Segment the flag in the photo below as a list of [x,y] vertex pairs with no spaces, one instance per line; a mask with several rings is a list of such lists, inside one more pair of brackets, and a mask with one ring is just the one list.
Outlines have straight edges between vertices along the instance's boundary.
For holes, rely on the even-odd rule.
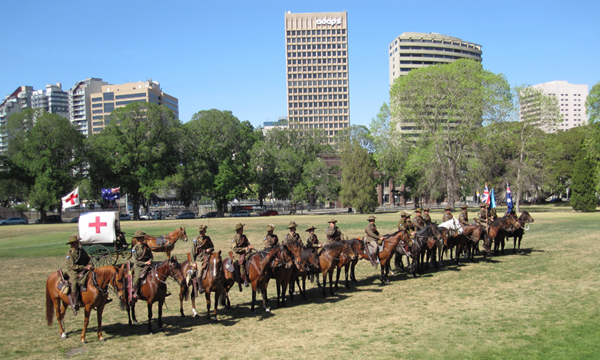
[[492,187],[491,192],[489,198],[490,200],[488,202],[490,205],[490,209],[495,208],[496,208],[496,204],[494,192],[494,190]]
[[116,239],[115,224],[119,218],[117,212],[108,211],[104,212],[95,212],[85,213],[80,215],[78,224],[79,234],[83,243],[113,243]]
[[65,196],[61,198],[62,204],[62,208],[64,209],[72,207],[77,206],[80,204],[79,193],[79,189],[77,186],[77,188]]
[[103,200],[108,201],[119,199],[120,199],[120,187],[116,188],[103,188],[101,189],[102,197]]
[[511,212],[513,208],[513,204],[512,195],[509,183],[507,182],[506,196],[507,208],[507,214]]
[[489,204],[490,199],[489,196],[489,192],[487,183],[486,182],[482,197],[481,198],[481,202],[487,204]]

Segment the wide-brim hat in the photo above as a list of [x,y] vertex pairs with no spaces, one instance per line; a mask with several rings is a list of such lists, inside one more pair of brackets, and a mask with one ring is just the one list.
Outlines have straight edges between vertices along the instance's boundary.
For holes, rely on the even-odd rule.
[[337,223],[337,220],[334,218],[333,218],[329,220],[328,223]]
[[235,226],[235,230],[237,231],[239,229],[244,227],[246,225],[242,223],[237,223]]
[[316,228],[315,226],[311,226],[309,227],[304,231],[310,232],[311,230],[315,230]]
[[138,230],[134,233],[133,238],[145,238],[146,233],[145,232],[141,230]]
[[486,203],[482,203],[478,206],[481,207],[486,207],[487,204]]
[[461,209],[466,209],[469,207],[465,204],[461,206]]
[[445,207],[445,210],[450,210],[451,211],[454,209],[449,205]]
[[427,207],[422,209],[424,210],[422,211],[428,211],[429,213],[430,209],[431,208]]
[[198,229],[199,233],[201,231],[206,231],[207,227],[207,225],[203,224],[201,224]]
[[417,208],[415,211],[415,212],[422,213],[422,209],[421,208]]
[[377,218],[373,215],[370,215],[367,219],[367,221],[375,221],[376,219]]
[[67,243],[65,244],[70,244],[76,242],[78,242],[82,239],[77,235],[79,234],[74,234],[70,236]]
[[406,215],[406,217],[409,217],[413,214],[411,212],[407,212]]
[[292,222],[289,223],[287,227],[287,229],[296,228],[298,226],[297,223],[296,223],[292,221]]
[[274,225],[267,225],[266,230],[269,231],[273,231],[275,229]]
[[407,215],[406,211],[403,211],[399,214],[402,216],[406,216]]

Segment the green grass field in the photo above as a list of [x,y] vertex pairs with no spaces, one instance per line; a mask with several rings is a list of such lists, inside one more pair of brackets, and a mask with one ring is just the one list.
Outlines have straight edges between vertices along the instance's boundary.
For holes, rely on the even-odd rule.
[[[157,334],[146,334],[146,306],[138,306],[137,315],[142,324],[132,327],[127,326],[127,315],[113,302],[105,309],[103,321],[106,343],[100,343],[95,334],[97,324],[94,312],[88,329],[87,344],[79,345],[83,314],[74,317],[68,311],[65,322],[69,338],[61,341],[57,323],[48,328],[45,318],[45,283],[47,276],[61,266],[68,246],[64,244],[69,235],[77,231],[76,224],[5,226],[0,229],[0,326],[0,358],[70,358],[78,359],[119,357],[153,359],[176,358],[238,359],[253,358],[309,358],[506,359],[600,359],[600,316],[598,308],[600,283],[598,214],[578,214],[565,207],[525,207],[536,220],[522,242],[523,254],[513,254],[511,242],[505,254],[486,262],[478,255],[475,263],[456,266],[447,261],[443,270],[431,271],[413,280],[402,273],[390,277],[391,285],[380,285],[378,271],[362,260],[357,267],[358,283],[351,283],[352,289],[340,288],[334,297],[323,298],[315,284],[308,284],[308,301],[303,301],[298,297],[285,308],[275,309],[275,284],[271,281],[269,291],[273,313],[252,315],[249,308],[252,293],[246,289],[240,294],[235,287],[231,294],[233,310],[219,310],[219,324],[210,324],[205,317],[191,318],[191,303],[184,303],[186,318],[179,316],[178,288],[173,285],[163,313],[165,331]],[[240,219],[224,219],[122,222],[128,238],[139,228],[155,236],[186,225],[189,238],[196,236],[198,224],[205,223],[216,247],[228,253],[234,232],[232,227]],[[276,224],[275,234],[285,235],[287,222],[293,220],[299,223],[301,232],[310,225],[315,225],[322,241],[330,214],[245,219],[246,233],[253,244],[261,249],[266,224]],[[367,215],[336,215],[343,233],[351,237],[364,234]],[[383,233],[393,231],[399,218],[397,213],[376,214],[378,227]],[[173,253],[184,259],[190,245],[179,241]],[[204,300],[199,300],[196,309],[204,316],[206,307]],[[155,254],[155,260],[165,260],[165,254]],[[442,213],[436,212],[431,217],[439,221]]]

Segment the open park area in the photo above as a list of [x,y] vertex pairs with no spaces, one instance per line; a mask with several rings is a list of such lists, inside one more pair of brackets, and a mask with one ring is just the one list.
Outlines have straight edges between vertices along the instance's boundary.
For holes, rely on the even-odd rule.
[[[184,302],[185,318],[179,315],[178,284],[172,283],[163,313],[164,332],[147,334],[145,305],[137,306],[137,318],[141,323],[132,327],[127,325],[127,313],[120,310],[116,298],[104,310],[103,329],[106,342],[98,342],[96,316],[92,314],[86,344],[80,345],[79,338],[83,325],[83,312],[76,317],[68,310],[65,320],[68,339],[62,341],[56,322],[48,328],[45,317],[45,283],[48,275],[64,265],[67,236],[77,232],[77,224],[50,224],[2,227],[0,234],[0,358],[53,359],[57,358],[230,359],[298,358],[317,359],[379,359],[394,358],[419,359],[600,359],[600,238],[599,213],[576,213],[569,207],[546,205],[524,207],[535,220],[523,238],[521,254],[512,253],[512,240],[507,243],[505,254],[485,261],[481,255],[475,256],[475,262],[457,266],[448,259],[440,270],[431,269],[417,278],[409,278],[403,270],[390,277],[391,285],[381,285],[379,271],[363,260],[357,264],[357,282],[348,290],[341,285],[334,296],[323,298],[316,284],[307,283],[307,301],[298,296],[284,308],[275,308],[275,282],[269,284],[271,313],[265,313],[259,306],[258,315],[250,313],[251,290],[246,287],[241,294],[235,285],[230,294],[233,309],[218,311],[219,323],[211,324],[205,317],[206,306],[203,297],[195,303],[201,317],[191,318],[191,302]],[[236,218],[214,218],[210,219],[122,222],[129,243],[137,228],[156,236],[185,225],[190,242],[201,223],[209,225],[207,233],[225,257],[230,249]],[[313,224],[320,241],[325,241],[324,232],[331,214],[245,218],[245,233],[254,246],[261,250],[266,224],[274,224],[280,239],[287,233],[286,226],[292,220],[298,222],[302,239],[306,238],[305,228]],[[340,229],[349,237],[363,236],[367,215],[336,215]],[[397,212],[375,214],[380,233],[393,232],[400,217]],[[183,262],[191,245],[179,240],[173,253]],[[434,211],[431,220],[440,222],[442,211]],[[165,260],[165,253],[156,253],[155,261]],[[476,209],[470,209],[471,218]]]

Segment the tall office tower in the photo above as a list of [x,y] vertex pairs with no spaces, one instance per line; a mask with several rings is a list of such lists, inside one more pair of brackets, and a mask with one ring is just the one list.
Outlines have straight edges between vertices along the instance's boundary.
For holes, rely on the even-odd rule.
[[69,90],[68,98],[69,106],[69,119],[73,125],[77,128],[79,132],[86,136],[90,134],[92,116],[91,115],[91,106],[90,93],[100,93],[103,85],[108,85],[108,83],[98,78],[89,78],[78,82]]
[[[548,95],[556,99],[562,118],[562,122],[560,122],[554,127],[543,127],[543,131],[552,132],[558,130],[567,130],[571,128],[587,124],[588,121],[585,104],[588,92],[588,85],[584,84],[570,84],[566,81],[553,81],[532,86],[533,88],[542,90],[544,94]],[[523,121],[524,112],[529,110],[525,101],[520,111],[520,121]]]
[[389,81],[391,86],[397,77],[407,75],[410,70],[437,64],[441,64],[450,63],[462,58],[471,59],[480,62],[482,61],[482,57],[481,45],[476,44],[464,41],[458,38],[442,35],[435,33],[428,33],[405,32],[392,41],[389,46]]
[[148,102],[160,105],[165,105],[174,112],[176,118],[179,118],[178,107],[178,99],[161,91],[159,82],[149,80],[144,82],[128,83],[117,85],[102,85],[100,92],[90,94],[91,99],[92,129],[91,133],[98,133],[102,131],[110,121],[110,115],[112,111],[118,108],[123,107],[130,103],[137,102]]
[[43,109],[50,113],[56,114],[65,118],[69,119],[68,102],[68,93],[62,90],[62,86],[60,82],[55,85],[46,85],[46,89],[34,90],[31,95],[31,107],[34,109]]
[[324,129],[331,143],[339,130],[348,127],[350,123],[349,110],[349,77],[347,12],[317,13],[305,13],[293,14],[287,11],[285,19],[288,107],[288,118],[289,128],[300,129]]
[[[12,115],[20,112],[27,108],[31,108],[31,97],[33,90],[32,86],[20,86],[11,94],[5,97],[3,101],[0,104],[0,126],[6,126],[8,118]],[[8,147],[8,139],[7,132],[3,130],[0,134],[0,154],[6,152]]]

